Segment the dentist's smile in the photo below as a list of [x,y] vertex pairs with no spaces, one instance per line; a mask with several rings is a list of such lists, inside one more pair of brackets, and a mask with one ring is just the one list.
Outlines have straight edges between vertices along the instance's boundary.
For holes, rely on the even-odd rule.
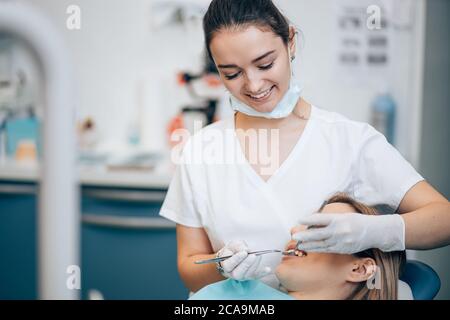
[[250,94],[246,94],[246,96],[250,97],[252,100],[253,101],[259,102],[263,102],[267,101],[273,91],[274,87],[275,89],[275,84],[268,89],[264,91],[259,94],[255,95]]

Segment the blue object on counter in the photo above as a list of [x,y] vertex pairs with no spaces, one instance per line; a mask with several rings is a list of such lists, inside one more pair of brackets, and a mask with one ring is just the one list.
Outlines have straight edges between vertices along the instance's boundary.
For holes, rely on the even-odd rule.
[[28,117],[22,118],[11,119],[7,121],[5,126],[6,132],[6,152],[9,157],[14,157],[18,146],[20,142],[25,140],[32,141],[35,143],[38,155],[42,154],[41,153],[40,121],[35,117]]
[[391,144],[395,144],[395,128],[396,108],[396,104],[391,95],[387,93],[381,94],[376,97],[372,105],[372,117],[371,122],[375,129],[384,134],[387,139]]

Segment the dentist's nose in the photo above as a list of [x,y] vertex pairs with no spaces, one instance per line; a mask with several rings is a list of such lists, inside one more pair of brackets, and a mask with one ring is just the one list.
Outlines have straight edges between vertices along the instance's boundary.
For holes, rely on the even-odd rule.
[[263,88],[264,84],[263,81],[258,77],[254,75],[247,75],[246,80],[245,86],[246,92],[247,93],[251,94],[256,95],[262,92],[265,89]]

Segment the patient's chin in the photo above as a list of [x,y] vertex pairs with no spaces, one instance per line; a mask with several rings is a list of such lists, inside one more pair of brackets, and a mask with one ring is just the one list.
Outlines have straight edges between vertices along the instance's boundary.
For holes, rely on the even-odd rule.
[[275,272],[276,277],[280,280],[280,281],[285,278],[286,268],[286,266],[281,263],[276,267]]
[[279,264],[275,270],[275,274],[282,286],[291,291],[292,291],[293,282],[299,279],[299,273],[297,268],[293,267],[293,266],[282,262],[282,263]]

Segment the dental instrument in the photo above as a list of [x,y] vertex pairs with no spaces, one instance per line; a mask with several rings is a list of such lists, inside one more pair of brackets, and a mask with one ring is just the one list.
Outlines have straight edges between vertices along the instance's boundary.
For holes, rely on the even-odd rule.
[[[298,256],[298,252],[302,250],[297,250],[293,249],[285,251],[281,250],[273,249],[275,250],[264,250],[258,251],[248,252],[248,254],[254,254],[258,256],[261,255],[272,253],[281,253],[282,255],[293,256],[295,255]],[[204,264],[220,262],[232,257],[232,255],[228,255],[228,256],[217,257],[215,258],[203,260],[199,260],[194,262],[196,264]]]

